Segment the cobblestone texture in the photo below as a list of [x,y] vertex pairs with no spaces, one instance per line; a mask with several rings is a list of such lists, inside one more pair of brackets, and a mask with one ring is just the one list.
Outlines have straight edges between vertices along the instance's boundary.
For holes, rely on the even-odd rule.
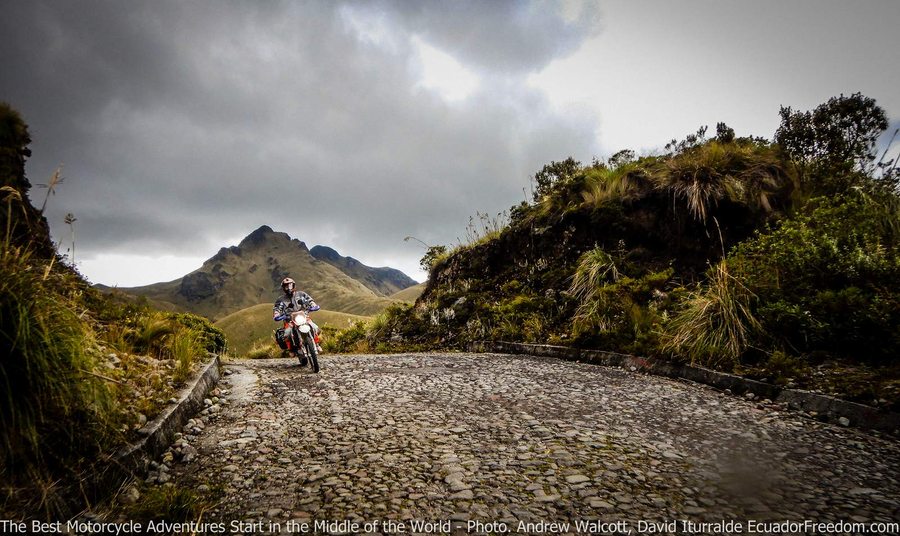
[[821,423],[766,401],[724,395],[707,387],[610,368],[546,359],[486,354],[425,354],[380,356],[324,356],[318,376],[290,360],[239,361],[226,364],[225,377],[204,412],[185,427],[184,433],[151,474],[150,480],[223,491],[221,503],[206,516],[214,520],[455,520],[473,519],[511,523],[586,520],[649,520],[798,519],[890,522],[900,520],[900,443],[895,439]]

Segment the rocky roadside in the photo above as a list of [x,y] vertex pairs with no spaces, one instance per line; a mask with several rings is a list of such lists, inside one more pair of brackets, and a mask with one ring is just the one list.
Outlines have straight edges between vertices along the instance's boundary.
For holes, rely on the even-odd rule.
[[[210,521],[257,523],[249,533],[268,526],[346,520],[360,522],[394,520],[408,528],[418,521],[505,523],[510,530],[548,528],[544,523],[584,520],[645,522],[747,520],[794,520],[880,522],[900,521],[900,442],[892,438],[821,423],[770,402],[729,396],[704,386],[586,364],[494,354],[425,354],[378,356],[324,356],[318,376],[288,359],[228,362],[220,387],[213,391],[201,415],[189,422],[170,450],[154,466],[149,481],[219,492],[218,506],[205,514]],[[442,532],[446,525],[434,525],[423,532]]]

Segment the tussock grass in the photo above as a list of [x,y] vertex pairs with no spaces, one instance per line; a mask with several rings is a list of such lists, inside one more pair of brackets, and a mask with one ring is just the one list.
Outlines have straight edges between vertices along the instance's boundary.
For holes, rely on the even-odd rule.
[[[30,140],[22,117],[0,102],[0,244],[0,518],[68,519],[109,490],[92,489],[88,475],[98,472],[116,450],[137,436],[134,431],[158,410],[208,351],[224,350],[224,339],[205,319],[155,313],[144,307],[101,294],[84,280],[73,266],[67,265],[50,238],[43,212],[63,179],[58,168],[45,186],[47,191],[40,211],[31,206],[27,195],[30,184],[23,174]],[[66,219],[70,225],[76,220],[71,214]]]
[[282,356],[282,350],[278,347],[274,341],[261,340],[254,342],[250,348],[242,355],[249,359],[270,359],[277,358]]
[[613,200],[622,200],[627,201],[644,195],[654,187],[645,163],[641,162],[629,162],[612,169],[605,167],[594,167],[585,171],[585,186],[581,194],[586,205],[600,207]]
[[706,221],[712,207],[724,199],[742,203],[768,212],[772,210],[772,199],[777,191],[788,181],[788,170],[773,151],[753,145],[741,145],[734,143],[723,143],[714,140],[690,149],[674,157],[663,161],[652,176],[657,189],[665,190],[685,202],[689,211],[697,220]]
[[587,252],[581,256],[574,274],[568,292],[577,299],[579,303],[574,319],[576,330],[586,329],[590,326],[598,326],[604,329],[609,323],[607,317],[612,307],[601,291],[604,285],[618,281],[622,275],[617,268],[613,259],[610,255],[598,247]]
[[174,316],[118,305],[91,289],[73,270],[53,259],[36,258],[29,248],[0,242],[0,483],[0,512],[26,512],[49,519],[71,517],[88,492],[77,491],[91,467],[131,438],[142,422],[153,417],[206,354],[212,328],[192,325]]
[[727,263],[723,260],[712,269],[707,286],[690,294],[684,302],[684,307],[671,321],[667,328],[667,338],[662,349],[678,356],[687,357],[692,364],[720,367],[730,367],[739,362],[740,358],[761,326],[752,311],[751,302],[755,297],[749,289],[729,273]]
[[774,148],[751,143],[724,142],[712,140],[703,144],[690,147],[677,154],[664,157],[645,157],[610,168],[598,166],[583,170],[584,179],[581,194],[584,206],[599,208],[612,201],[634,201],[659,191],[681,202],[691,216],[704,223],[711,215],[713,208],[724,200],[744,204],[754,209],[769,213],[775,209],[775,200],[784,189],[796,184],[796,175],[793,169],[782,160]]

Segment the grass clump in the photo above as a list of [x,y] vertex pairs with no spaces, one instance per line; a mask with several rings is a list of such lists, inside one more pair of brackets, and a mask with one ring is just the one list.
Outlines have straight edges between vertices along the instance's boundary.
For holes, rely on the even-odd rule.
[[244,355],[249,359],[270,359],[277,358],[282,356],[282,350],[278,348],[274,340],[270,341],[258,341],[254,343]]
[[64,275],[46,273],[46,264],[35,260],[27,250],[11,246],[7,242],[0,251],[0,356],[0,383],[3,387],[4,398],[0,413],[0,428],[2,435],[2,471],[10,474],[34,465],[59,463],[70,448],[86,440],[95,447],[102,442],[96,437],[101,430],[95,425],[109,409],[109,392],[104,383],[89,374],[96,362],[86,348],[85,341],[89,335],[87,328],[78,316],[77,303],[59,289],[68,283]]
[[663,350],[679,356],[688,358],[692,364],[700,364],[708,366],[730,368],[737,363],[761,329],[761,324],[754,315],[752,302],[755,297],[743,284],[729,273],[727,263],[723,261],[712,268],[707,285],[687,296],[680,311],[667,326],[667,339],[663,346]]

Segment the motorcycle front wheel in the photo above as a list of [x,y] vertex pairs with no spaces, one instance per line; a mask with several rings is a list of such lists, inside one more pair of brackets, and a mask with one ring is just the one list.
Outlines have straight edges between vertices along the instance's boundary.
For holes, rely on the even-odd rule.
[[318,373],[320,369],[319,368],[318,358],[315,343],[312,337],[305,337],[303,343],[306,350],[307,355],[309,359],[309,363],[314,373]]

